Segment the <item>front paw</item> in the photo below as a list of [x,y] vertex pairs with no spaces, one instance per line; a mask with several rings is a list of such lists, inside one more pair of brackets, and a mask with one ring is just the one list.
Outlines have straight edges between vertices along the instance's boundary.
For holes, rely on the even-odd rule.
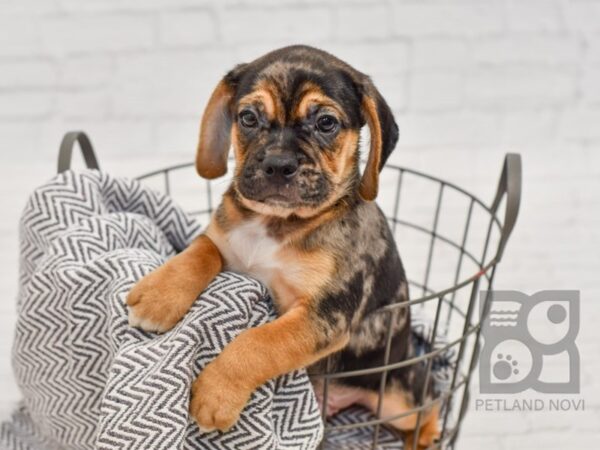
[[148,274],[137,283],[129,293],[126,302],[129,307],[129,325],[151,332],[164,332],[174,327],[177,322],[184,316],[197,297],[196,291],[190,291],[181,281],[169,266],[165,265]]
[[193,384],[192,389],[190,407],[190,414],[196,421],[201,432],[209,432],[214,430],[227,431],[237,422],[241,412],[249,400],[252,390],[243,384],[244,376],[222,366],[218,358],[204,369]]

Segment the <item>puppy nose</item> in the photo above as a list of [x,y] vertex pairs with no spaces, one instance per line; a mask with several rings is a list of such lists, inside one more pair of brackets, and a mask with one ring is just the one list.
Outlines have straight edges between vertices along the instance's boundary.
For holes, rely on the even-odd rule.
[[266,176],[271,178],[274,177],[281,177],[289,180],[295,175],[298,169],[298,160],[293,156],[288,156],[278,155],[276,156],[269,156],[264,159],[262,163],[262,168]]

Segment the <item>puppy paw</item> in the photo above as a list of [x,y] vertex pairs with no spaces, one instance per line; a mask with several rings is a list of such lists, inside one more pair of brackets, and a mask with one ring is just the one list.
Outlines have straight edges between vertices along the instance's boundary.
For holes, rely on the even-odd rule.
[[129,325],[146,331],[163,333],[171,329],[187,312],[197,297],[195,291],[186,290],[186,286],[181,286],[180,280],[170,274],[171,270],[166,266],[162,266],[141,279],[128,294],[126,302],[129,307]]
[[240,382],[243,378],[241,374],[238,378],[236,374],[219,367],[218,359],[208,365],[201,373],[192,386],[190,409],[190,414],[196,421],[201,432],[209,432],[214,430],[227,431],[236,423],[252,392],[248,387],[243,386]]

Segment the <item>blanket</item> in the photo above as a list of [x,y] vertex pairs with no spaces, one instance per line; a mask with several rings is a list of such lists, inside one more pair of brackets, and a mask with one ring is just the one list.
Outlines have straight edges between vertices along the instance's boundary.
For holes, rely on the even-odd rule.
[[[314,449],[323,438],[323,425],[314,392],[304,369],[273,379],[255,391],[234,428],[226,433],[201,433],[187,412],[191,383],[206,364],[243,330],[268,322],[276,316],[266,288],[253,279],[230,272],[221,273],[201,295],[185,318],[171,331],[160,336],[129,327],[125,297],[137,280],[186,247],[202,228],[167,196],[159,194],[135,181],[117,178],[95,170],[62,173],[32,193],[21,218],[20,287],[18,295],[18,319],[13,351],[13,368],[23,396],[11,419],[0,425],[0,450],[112,449]],[[359,407],[351,407],[328,420],[333,429],[326,435],[323,449],[371,449],[373,427],[344,429],[342,425],[373,420],[371,413]],[[413,313],[412,334],[417,354],[428,351],[432,323]],[[445,390],[451,369],[452,353],[445,353],[434,359],[433,372],[439,392]],[[403,449],[399,435],[384,427],[379,432],[379,449]],[[437,338],[437,347],[445,342]]]
[[265,288],[254,280],[234,273],[222,273],[211,284],[180,323],[169,333],[157,335],[128,327],[126,295],[136,281],[182,249],[200,232],[200,225],[186,214],[167,196],[156,193],[137,182],[121,179],[93,170],[76,173],[71,171],[63,173],[33,192],[22,215],[21,230],[20,289],[18,295],[18,320],[13,352],[14,372],[24,398],[11,419],[0,427],[0,448],[14,450],[95,449],[312,449],[320,442],[323,428],[317,403],[305,370],[299,370],[270,381],[255,391],[235,427],[227,433],[201,433],[188,415],[190,386],[196,375],[242,330],[273,320],[274,310]]

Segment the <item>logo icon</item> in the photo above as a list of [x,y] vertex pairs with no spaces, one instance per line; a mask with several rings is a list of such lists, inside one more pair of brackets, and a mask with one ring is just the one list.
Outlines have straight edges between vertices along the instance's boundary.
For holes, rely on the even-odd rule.
[[[580,385],[580,358],[575,342],[579,329],[580,318],[579,314],[580,298],[579,291],[562,290],[564,291],[541,291],[532,295],[527,295],[517,291],[481,291],[480,296],[480,311],[484,318],[481,332],[484,342],[479,366],[481,394],[512,394],[531,389],[541,393],[555,393],[572,394],[579,393]],[[490,313],[485,316],[486,304]]]

